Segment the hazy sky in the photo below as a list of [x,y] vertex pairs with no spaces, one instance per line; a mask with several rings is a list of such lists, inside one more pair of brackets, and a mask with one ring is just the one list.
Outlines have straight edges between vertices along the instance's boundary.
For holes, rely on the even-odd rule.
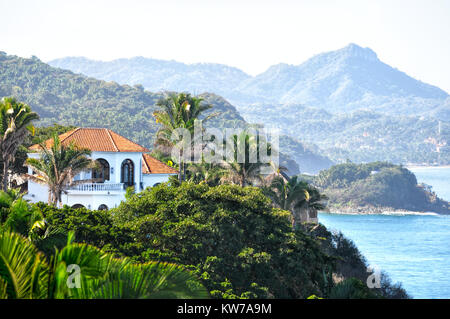
[[238,67],[252,75],[262,72],[271,65],[281,63],[299,64],[315,54],[343,47],[352,42],[373,49],[383,61],[422,81],[438,86],[450,93],[450,0],[376,0],[371,1],[353,0],[261,0],[257,1],[233,0],[180,0],[146,1],[142,0],[102,1],[93,0],[61,1],[42,0],[38,1],[10,0],[0,0],[0,50],[24,57],[35,55],[44,61],[66,56],[81,56],[101,60],[138,56],[175,60],[188,63],[199,62],[216,62]]

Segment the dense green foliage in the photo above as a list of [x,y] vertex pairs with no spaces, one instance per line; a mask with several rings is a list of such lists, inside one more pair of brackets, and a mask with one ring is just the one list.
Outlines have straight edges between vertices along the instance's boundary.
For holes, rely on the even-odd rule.
[[[56,250],[65,250],[67,234],[74,232],[77,242],[96,246],[112,257],[127,257],[137,265],[154,261],[175,263],[193,271],[214,298],[305,298],[313,294],[322,297],[330,297],[335,287],[334,278],[358,278],[364,281],[365,271],[365,261],[355,246],[341,235],[333,235],[320,225],[305,225],[296,229],[291,228],[289,212],[274,208],[259,188],[227,185],[213,187],[186,182],[180,185],[163,184],[131,196],[116,209],[109,211],[92,211],[84,209],[75,209],[65,206],[60,209],[43,203],[27,204],[24,211],[32,212],[45,222],[36,228],[27,226],[23,234],[43,252],[47,258],[52,258]],[[403,298],[407,296],[399,286],[392,285],[384,279],[386,289],[373,293],[390,298]],[[15,214],[16,206],[7,204],[18,199],[10,193],[3,202],[2,211],[6,219]],[[351,291],[357,294],[361,293],[359,287],[353,287]],[[47,231],[56,228],[57,233]],[[33,232],[42,237],[32,236]]]
[[48,261],[30,241],[16,233],[0,230],[0,299],[81,299],[150,298],[203,298],[208,297],[208,293],[198,281],[193,274],[174,264],[150,262],[142,264],[133,264],[127,259],[116,259],[110,254],[106,253],[91,245],[72,243],[73,236],[69,235],[67,243],[60,251],[56,250]]
[[[95,245],[118,256],[127,256],[138,262],[154,260],[181,264],[193,270],[214,297],[219,298],[305,298],[313,294],[327,298],[334,284],[331,277],[333,270],[342,278],[360,277],[365,274],[365,263],[354,245],[346,244],[344,237],[333,236],[321,225],[321,233],[313,232],[309,229],[292,229],[288,212],[272,208],[270,201],[257,188],[226,185],[213,187],[184,182],[181,186],[163,184],[135,195],[110,212],[68,208],[59,209],[43,204],[37,205],[49,223],[66,231],[75,231],[78,241]],[[386,297],[400,297],[404,295],[380,294]],[[389,284],[391,291],[398,291]],[[334,238],[329,241],[322,238]]]
[[326,291],[324,275],[330,274],[332,264],[328,257],[320,252],[316,243],[300,231],[292,231],[288,212],[272,208],[270,201],[257,188],[226,185],[211,187],[184,182],[180,187],[161,185],[138,194],[112,211],[115,221],[134,230],[137,242],[141,244],[144,251],[141,258],[159,258],[191,266],[203,280],[214,297],[305,298],[313,293],[324,295]]
[[329,198],[329,208],[360,208],[368,210],[380,208],[388,208],[415,211],[429,211],[446,214],[450,214],[450,204],[447,202],[438,198],[435,193],[429,191],[422,185],[418,185],[415,175],[404,167],[383,162],[373,162],[375,163],[361,164],[346,163],[334,166],[328,170],[323,171],[317,176],[309,179],[325,193]]
[[140,245],[134,242],[133,231],[128,227],[113,223],[110,212],[103,210],[93,211],[82,208],[75,209],[65,205],[62,209],[58,209],[43,203],[37,203],[36,205],[42,213],[49,225],[59,229],[66,233],[73,231],[77,242],[90,244],[100,248],[105,251],[113,253],[117,256],[133,256],[141,253]]

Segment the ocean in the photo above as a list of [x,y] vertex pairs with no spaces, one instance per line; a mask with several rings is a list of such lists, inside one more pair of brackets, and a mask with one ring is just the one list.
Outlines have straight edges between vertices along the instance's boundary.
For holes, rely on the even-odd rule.
[[[376,266],[388,273],[393,282],[401,282],[406,291],[414,298],[428,298],[437,299],[450,298],[450,215],[445,216],[436,214],[422,215],[348,215],[319,213],[319,221],[331,230],[339,230],[347,237],[353,240],[370,265]],[[415,174],[419,183],[422,182],[432,186],[439,197],[450,201],[450,167],[431,167],[429,168],[410,168]]]

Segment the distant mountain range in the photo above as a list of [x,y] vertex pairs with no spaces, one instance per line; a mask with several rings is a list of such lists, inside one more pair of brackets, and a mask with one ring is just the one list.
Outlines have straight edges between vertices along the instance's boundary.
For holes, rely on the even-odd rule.
[[[247,122],[279,127],[283,133],[296,140],[300,140],[317,154],[321,154],[338,163],[348,160],[358,162],[383,161],[387,160],[396,163],[450,164],[450,97],[445,91],[417,80],[379,60],[375,52],[368,48],[363,48],[355,44],[350,44],[342,49],[317,55],[299,65],[280,64],[272,66],[266,71],[253,77],[236,68],[215,64],[192,64],[143,58],[121,59],[108,62],[94,61],[83,58],[64,58],[48,62],[52,65],[99,78],[134,85],[139,83],[151,90],[166,90],[189,91],[194,93],[211,92],[219,94],[232,103]],[[297,147],[283,145],[294,155]]]
[[350,44],[342,49],[317,55],[299,65],[278,64],[270,67],[265,72],[253,77],[236,68],[218,64],[186,64],[174,61],[166,61],[140,57],[114,60],[109,62],[95,61],[80,57],[70,57],[49,61],[50,65],[101,79],[130,85],[139,84],[152,91],[168,90],[187,91],[194,93],[211,92],[221,95],[239,108],[244,105],[264,103],[284,104],[288,103],[301,104],[311,107],[322,108],[331,113],[342,112],[349,112],[362,108],[398,115],[413,114],[437,114],[446,116],[446,120],[450,120],[448,112],[441,110],[443,104],[450,105],[450,99],[448,93],[436,87],[419,81],[379,60],[375,52],[368,48],[363,48],[355,44]]
[[193,64],[186,64],[174,61],[170,61],[138,57],[127,59],[120,59],[107,62],[91,60],[83,57],[68,57],[47,62],[52,66],[70,70],[77,73],[108,81],[114,81],[121,84],[128,84],[130,85],[141,84],[148,90],[155,92],[167,90],[168,91],[188,91],[194,94],[199,94],[205,92],[212,92],[225,97],[228,93],[232,91],[245,80],[251,77],[240,69],[220,64],[205,63]]

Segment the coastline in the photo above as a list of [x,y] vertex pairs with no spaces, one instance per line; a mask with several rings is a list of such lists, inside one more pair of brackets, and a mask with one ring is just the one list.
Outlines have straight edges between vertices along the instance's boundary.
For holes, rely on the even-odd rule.
[[340,208],[338,209],[330,208],[326,211],[320,211],[320,213],[324,213],[342,215],[381,215],[404,216],[409,215],[426,216],[435,216],[446,215],[430,211],[426,212],[422,211],[413,211],[397,209],[390,208],[386,207],[385,208],[361,207],[356,208]]
[[413,165],[404,165],[405,168],[410,169],[449,169],[450,167],[450,165],[439,165],[435,166],[431,165],[421,165],[415,164]]

